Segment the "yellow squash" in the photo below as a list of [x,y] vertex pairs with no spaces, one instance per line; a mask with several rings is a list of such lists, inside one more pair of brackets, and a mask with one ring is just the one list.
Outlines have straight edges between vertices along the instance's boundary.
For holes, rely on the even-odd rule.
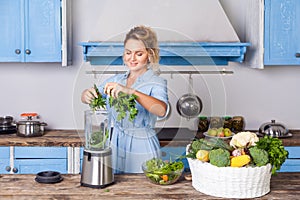
[[231,158],[231,162],[230,166],[233,167],[241,167],[247,164],[251,161],[251,159],[249,155],[242,155],[240,156],[233,157]]

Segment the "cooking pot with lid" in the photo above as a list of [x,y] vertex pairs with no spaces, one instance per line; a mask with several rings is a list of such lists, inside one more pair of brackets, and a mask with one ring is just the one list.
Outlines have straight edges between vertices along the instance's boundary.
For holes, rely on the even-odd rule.
[[21,117],[25,117],[28,119],[21,121],[17,122],[17,136],[26,137],[33,137],[40,136],[44,135],[44,127],[48,125],[46,123],[35,120],[37,117],[38,116],[37,113],[23,113],[22,112]]
[[292,135],[289,131],[283,124],[279,123],[274,120],[271,120],[271,122],[268,122],[261,125],[259,129],[259,134],[260,136],[264,136],[266,135],[279,138],[289,137],[293,136]]

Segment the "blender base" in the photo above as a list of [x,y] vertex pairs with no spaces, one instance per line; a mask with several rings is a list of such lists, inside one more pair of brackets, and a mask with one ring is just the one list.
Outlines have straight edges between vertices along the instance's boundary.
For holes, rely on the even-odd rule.
[[81,183],[81,186],[93,188],[98,189],[102,189],[106,187],[114,184],[114,182],[111,182],[111,183],[103,185],[92,185],[84,183]]
[[81,180],[80,182],[82,186],[90,187],[95,188],[103,188],[113,183],[114,181],[114,175],[112,165],[111,157],[112,153],[111,148],[108,148],[96,151],[85,149],[84,148],[83,154],[82,167],[81,176]]

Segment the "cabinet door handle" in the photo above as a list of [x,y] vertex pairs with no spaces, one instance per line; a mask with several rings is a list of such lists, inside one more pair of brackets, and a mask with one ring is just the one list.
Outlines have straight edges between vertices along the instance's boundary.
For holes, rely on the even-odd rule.
[[17,174],[18,170],[17,168],[13,168],[12,170],[15,174],[16,172]]
[[11,167],[10,166],[6,166],[5,169],[8,173],[9,172],[11,171]]
[[31,55],[31,52],[28,48],[27,50],[26,48],[25,53],[29,55],[30,53]]
[[20,49],[16,49],[15,52],[16,54],[20,54],[21,52],[21,50]]
[[300,57],[300,53],[296,53],[295,55],[298,59]]

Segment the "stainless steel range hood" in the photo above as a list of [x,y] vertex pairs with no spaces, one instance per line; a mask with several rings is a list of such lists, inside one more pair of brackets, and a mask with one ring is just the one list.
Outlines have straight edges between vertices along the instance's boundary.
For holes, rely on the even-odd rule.
[[[227,17],[219,1],[217,0],[191,0],[187,2],[180,0],[164,0],[164,3],[158,0],[153,0],[156,2],[150,1],[143,1],[144,7],[150,9],[149,12],[151,12],[151,8],[156,11],[159,15],[154,14],[150,21],[145,21],[158,32],[160,47],[160,65],[228,65],[228,62],[243,62],[247,46],[251,45],[248,43],[241,43],[235,31]],[[79,43],[83,48],[84,61],[88,62],[92,65],[122,65],[123,44],[122,39],[116,41],[102,40],[95,37],[91,41]],[[162,21],[169,22],[164,31],[156,22]],[[126,4],[119,6],[120,10],[114,10],[115,13],[122,13]],[[105,8],[103,16],[109,15],[109,10]],[[194,24],[191,20],[193,16],[198,18]],[[138,16],[145,13],[144,9],[141,13],[134,13]],[[184,30],[186,34],[179,34]],[[159,5],[159,7],[153,7],[153,5]],[[178,12],[182,14],[178,18]],[[189,38],[185,35],[191,35]],[[164,14],[167,10],[168,14]]]

